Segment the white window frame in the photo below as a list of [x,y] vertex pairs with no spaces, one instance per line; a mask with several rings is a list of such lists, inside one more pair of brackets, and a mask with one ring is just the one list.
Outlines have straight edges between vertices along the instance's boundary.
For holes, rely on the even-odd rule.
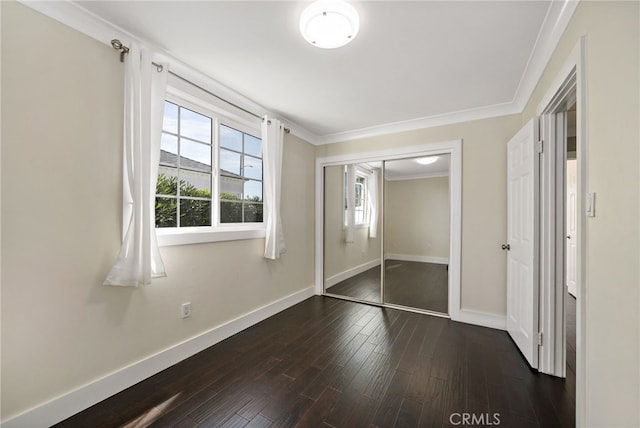
[[[263,222],[257,223],[220,223],[219,176],[219,155],[220,151],[219,132],[220,124],[227,126],[248,134],[261,138],[261,128],[258,120],[252,123],[240,117],[236,116],[190,94],[186,94],[172,87],[168,87],[165,100],[177,105],[212,118],[212,172],[211,176],[212,210],[211,226],[156,228],[156,232],[159,246],[168,246],[250,239],[259,239],[265,237],[265,226]],[[263,210],[263,219],[265,214]]]
[[[367,198],[369,176],[370,172],[360,166],[356,166],[355,173],[356,181],[359,177],[364,179],[364,183],[362,195],[362,205],[363,217],[362,222],[357,222],[357,213],[356,216],[356,222],[353,226],[358,229],[369,227],[370,213],[369,204]],[[343,191],[343,200],[346,200],[347,196],[346,193],[347,189],[346,174],[346,165],[345,168],[343,178],[344,182]],[[343,228],[346,228],[347,222],[347,209],[345,208],[343,212]],[[355,193],[355,188],[351,190]]]

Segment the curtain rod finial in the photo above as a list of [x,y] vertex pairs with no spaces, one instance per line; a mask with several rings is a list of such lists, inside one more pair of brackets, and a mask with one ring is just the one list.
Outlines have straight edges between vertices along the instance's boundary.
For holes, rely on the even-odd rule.
[[123,44],[122,43],[119,39],[111,39],[111,44],[113,48],[120,51],[120,61],[124,63],[124,55],[129,53],[129,48]]

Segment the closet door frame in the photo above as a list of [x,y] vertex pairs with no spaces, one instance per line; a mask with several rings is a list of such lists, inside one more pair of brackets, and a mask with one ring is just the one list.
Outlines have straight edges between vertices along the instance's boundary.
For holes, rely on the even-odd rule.
[[[454,320],[459,320],[462,316],[460,296],[461,256],[461,243],[462,163],[462,139],[448,141],[406,146],[401,146],[379,151],[361,152],[318,158],[316,164],[315,239],[316,243],[315,254],[315,295],[324,295],[324,167],[344,164],[394,160],[406,158],[450,154],[450,228],[448,301],[449,317]],[[432,314],[446,317],[446,315],[420,310],[410,310],[416,312]],[[389,307],[399,307],[383,303],[370,303],[378,306]],[[384,238],[384,222],[381,223],[382,234]],[[380,202],[384,204],[384,193]],[[403,306],[399,309],[409,310]],[[383,246],[381,252],[385,252]]]

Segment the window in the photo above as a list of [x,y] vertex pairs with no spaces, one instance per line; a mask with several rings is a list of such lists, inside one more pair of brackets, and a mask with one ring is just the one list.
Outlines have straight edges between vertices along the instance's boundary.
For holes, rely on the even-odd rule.
[[209,231],[221,226],[263,223],[263,213],[262,140],[255,136],[257,132],[215,115],[212,111],[174,98],[165,102],[155,209],[156,228],[160,229],[201,228]]
[[[369,214],[369,210],[367,198],[367,189],[368,181],[367,172],[360,168],[356,168],[355,173],[355,187],[352,191],[355,193],[354,203],[355,223],[356,226],[365,226],[368,222]],[[348,177],[347,167],[345,167],[344,178],[345,187],[344,188],[344,224],[347,225],[348,207],[347,199],[348,185],[349,182]]]
[[367,180],[364,176],[356,175],[355,190],[355,225],[364,224],[366,221],[367,206],[366,199],[366,190]]
[[263,187],[262,156],[262,142],[258,138],[227,126],[220,124],[220,184],[219,188],[220,204],[220,223],[263,222]]

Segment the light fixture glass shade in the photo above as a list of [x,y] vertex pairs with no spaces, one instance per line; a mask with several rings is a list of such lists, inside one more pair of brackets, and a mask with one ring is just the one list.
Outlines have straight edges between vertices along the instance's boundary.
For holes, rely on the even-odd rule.
[[307,7],[300,16],[300,29],[301,33],[307,42],[317,47],[328,49],[337,48],[345,45],[354,39],[359,30],[359,17],[357,12],[353,6],[341,0],[318,0]]
[[427,157],[417,158],[416,161],[418,164],[425,165],[429,165],[434,163],[438,160],[438,156],[431,156]]

